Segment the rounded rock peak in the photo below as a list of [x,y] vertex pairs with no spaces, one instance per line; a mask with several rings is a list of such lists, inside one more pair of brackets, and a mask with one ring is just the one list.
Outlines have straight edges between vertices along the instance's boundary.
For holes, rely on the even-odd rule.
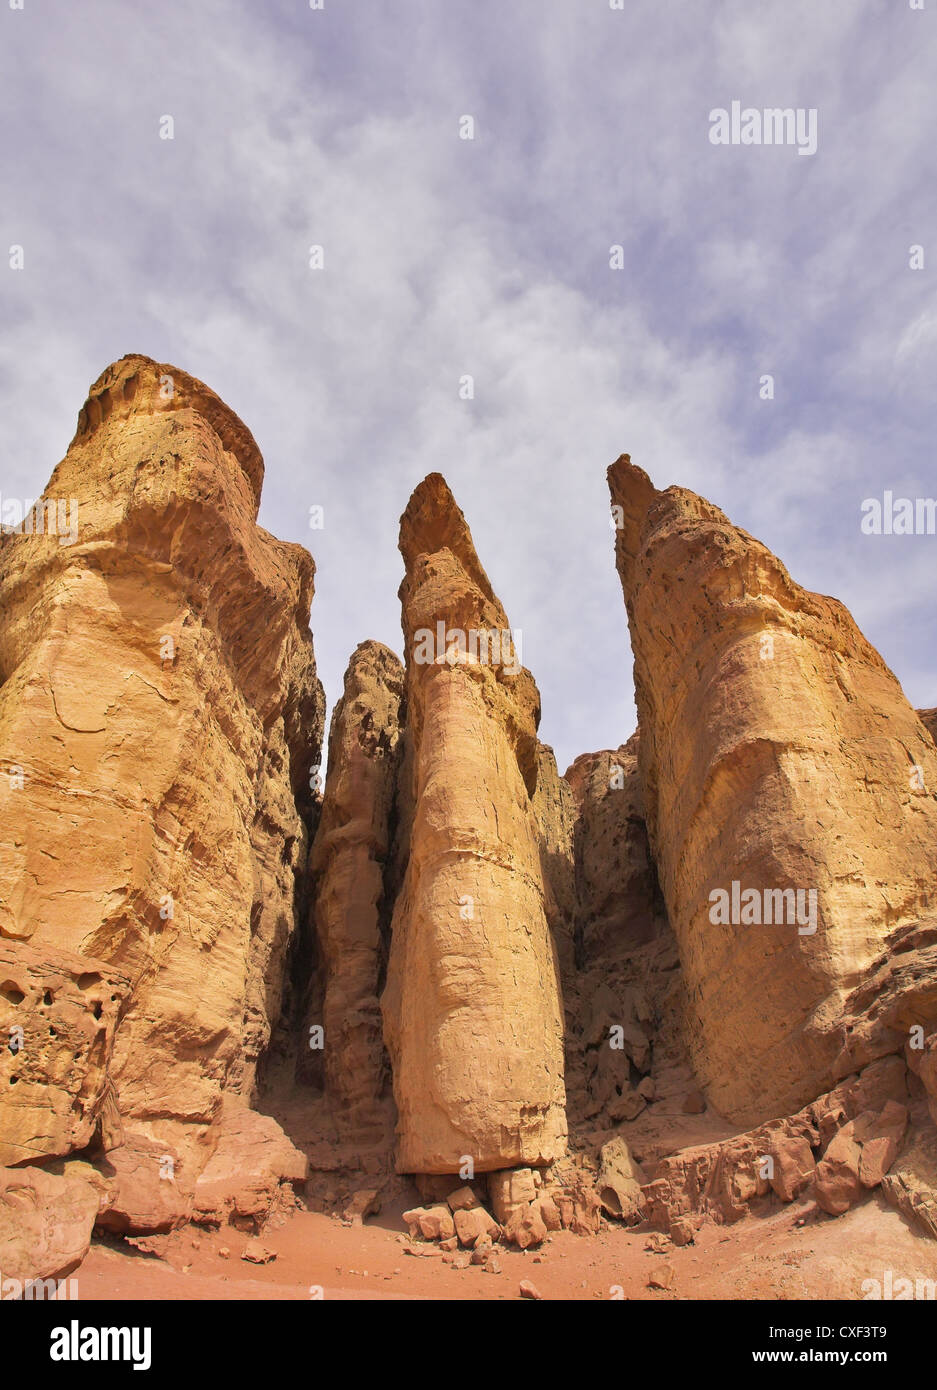
[[218,435],[224,449],[235,457],[250,483],[258,508],[264,475],[263,458],[250,430],[213,390],[198,379],[171,364],[159,363],[142,354],[128,354],[107,367],[89,389],[88,396],[79,414],[74,443],[84,440],[108,419],[126,417],[132,414],[155,414],[190,409],[198,413]]

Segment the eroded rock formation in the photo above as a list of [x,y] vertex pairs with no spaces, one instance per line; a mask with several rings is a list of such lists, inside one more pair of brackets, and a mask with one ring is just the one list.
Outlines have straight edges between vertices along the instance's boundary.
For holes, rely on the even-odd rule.
[[[380,1139],[389,1119],[384,1101],[389,1089],[379,997],[386,965],[386,939],[391,904],[385,900],[385,878],[392,841],[394,805],[400,756],[404,669],[398,657],[379,642],[364,642],[355,650],[344,677],[344,694],[333,709],[323,807],[309,859],[322,987],[321,1020],[324,1031],[324,1081],[342,1134],[360,1141]],[[317,997],[307,1012],[306,1031],[315,1028],[320,1011]]]
[[[401,520],[403,663],[380,642],[360,643],[332,717],[323,799],[316,792],[324,714],[308,626],[313,560],[256,526],[263,464],[248,430],[207,387],[173,368],[133,356],[110,367],[92,389],[75,438],[47,489],[46,529],[0,533],[0,1264],[12,1278],[60,1277],[83,1258],[94,1229],[157,1240],[185,1223],[259,1233],[305,1183],[310,1205],[358,1225],[395,1193],[414,1244],[441,1241],[455,1263],[498,1271],[498,1241],[531,1250],[562,1229],[593,1235],[609,1221],[655,1228],[684,1245],[704,1221],[730,1222],[778,1203],[808,1201],[835,1217],[876,1189],[932,1235],[937,1228],[937,926],[934,908],[937,784],[934,710],[911,711],[895,679],[839,603],[800,590],[777,559],[703,499],[676,487],[661,493],[624,457],[610,471],[619,567],[631,627],[641,732],[616,748],[579,756],[564,777],[538,736],[540,696],[447,484],[435,473],[417,487]],[[63,516],[76,533],[47,532]]]
[[[279,542],[255,524],[264,464],[249,431],[207,387],[173,367],[130,356],[107,369],[91,389],[71,445],[45,492],[78,522],[74,536],[30,530],[0,537],[0,938],[17,959],[3,974],[25,997],[17,1006],[6,989],[3,1023],[25,1018],[25,1045],[3,1068],[20,1072],[19,1086],[0,1095],[6,1158],[58,1153],[86,1145],[109,1090],[125,1128],[192,1162],[226,1092],[250,1100],[255,1069],[279,1010],[287,948],[294,929],[298,878],[306,859],[310,767],[318,762],[324,710],[308,626],[315,566],[303,548]],[[46,1072],[48,1122],[30,1138],[21,1132],[36,1103],[37,1066]],[[40,1042],[33,1034],[39,1019],[60,1036]],[[70,1062],[60,1063],[61,1039],[74,1043]]]
[[685,1244],[705,1219],[728,1224],[764,1207],[772,1198],[788,1204],[809,1192],[829,1214],[841,1214],[879,1183],[897,1154],[907,1121],[906,1069],[900,1058],[890,1057],[875,1062],[791,1116],[777,1118],[757,1128],[714,1143],[688,1146],[660,1160],[650,1181],[642,1187],[643,1216],[651,1224],[667,1231],[678,1244]]
[[84,1149],[101,1130],[105,1149],[122,1142],[121,1122],[109,1073],[119,1012],[129,992],[129,979],[103,962],[55,946],[0,939],[0,1167],[61,1156]]
[[407,717],[412,746],[412,820],[407,867],[393,916],[384,1016],[398,1111],[398,1167],[402,1172],[458,1173],[470,1158],[477,1172],[544,1164],[563,1152],[566,1138],[560,996],[555,952],[546,919],[538,827],[531,801],[537,778],[539,695],[530,673],[520,665],[506,616],[478,560],[467,525],[442,477],[434,473],[417,488],[401,521],[400,546],[407,571],[401,589],[407,668]]
[[687,1031],[696,1069],[710,1100],[729,1118],[747,1124],[790,1113],[866,1062],[903,1047],[909,1027],[937,1016],[937,925],[933,904],[933,867],[937,845],[937,760],[934,747],[894,677],[840,603],[802,590],[766,547],[732,525],[716,507],[682,488],[659,492],[625,455],[609,471],[617,554],[632,638],[648,831],[688,987]]

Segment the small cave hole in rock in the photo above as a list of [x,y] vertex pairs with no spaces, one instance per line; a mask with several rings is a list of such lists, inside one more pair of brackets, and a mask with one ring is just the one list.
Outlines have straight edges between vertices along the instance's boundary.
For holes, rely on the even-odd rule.
[[2,997],[11,1005],[17,1006],[24,1000],[25,996],[24,992],[17,987],[12,981],[5,981],[0,987],[0,997]]

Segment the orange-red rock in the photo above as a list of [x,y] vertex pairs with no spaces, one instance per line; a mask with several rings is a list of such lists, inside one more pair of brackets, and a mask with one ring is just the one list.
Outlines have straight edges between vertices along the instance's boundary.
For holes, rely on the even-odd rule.
[[128,978],[102,961],[48,944],[0,938],[0,1166],[66,1155],[86,1147],[98,1133],[107,1149],[121,1142],[122,1129],[108,1072],[120,1010],[129,990]]
[[937,742],[937,707],[921,710],[917,711],[918,716],[927,729],[930,733],[932,738]]
[[[4,1299],[12,1296],[6,1280],[25,1282],[63,1277],[75,1268],[88,1251],[93,1228],[103,1196],[103,1184],[87,1163],[66,1163],[61,1173],[51,1173],[30,1165],[14,1169],[0,1169],[0,1274]],[[51,1297],[52,1290],[30,1290],[29,1297]]]

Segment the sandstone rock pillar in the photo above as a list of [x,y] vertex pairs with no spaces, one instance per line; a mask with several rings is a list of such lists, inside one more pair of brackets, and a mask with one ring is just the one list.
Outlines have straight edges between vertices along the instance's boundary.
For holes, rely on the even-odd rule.
[[465,521],[442,477],[433,473],[416,490],[401,521],[400,547],[407,571],[401,589],[406,650],[408,726],[412,742],[413,816],[407,867],[393,917],[387,987],[382,1001],[399,1117],[397,1167],[407,1173],[457,1173],[469,1157],[476,1172],[547,1163],[565,1150],[562,1017],[556,958],[546,919],[537,823],[531,800],[536,784],[539,699],[533,679],[520,663],[505,614],[479,562]]
[[[306,862],[310,767],[319,761],[324,706],[308,626],[315,565],[301,546],[281,543],[256,525],[263,471],[261,455],[247,428],[210,389],[176,368],[133,355],[108,368],[90,390],[73,442],[46,489],[41,521],[0,536],[0,931],[10,945],[31,941],[30,967],[46,958],[66,1027],[89,1035],[83,1056],[94,1077],[62,1076],[67,1094],[100,1092],[105,1061],[124,1119],[162,1144],[199,1143],[228,1090],[249,1099],[257,1063],[280,1005],[300,875]],[[109,1026],[94,1036],[76,1011],[110,983],[109,969],[122,981],[97,1001]],[[4,1067],[37,1069],[35,1057],[8,1055]],[[87,1139],[87,1124],[74,1120],[75,1143]],[[50,1139],[48,1152],[61,1152],[62,1134]]]
[[679,487],[660,492],[624,455],[609,471],[618,564],[631,629],[648,831],[689,989],[688,1036],[697,1072],[717,1110],[746,1125],[793,1111],[866,1062],[903,1047],[910,1026],[937,1013],[934,865],[937,852],[937,761],[934,746],[893,675],[840,602],[800,589],[777,558],[707,501]]
[[314,916],[320,968],[325,978],[323,1015],[326,1089],[342,1132],[352,1138],[380,1137],[385,1070],[382,1024],[378,995],[383,975],[384,874],[389,853],[397,772],[401,753],[400,730],[404,672],[400,659],[384,645],[370,641],[358,645],[344,677],[344,692],[333,712],[322,811],[310,855],[310,874],[315,896]]

